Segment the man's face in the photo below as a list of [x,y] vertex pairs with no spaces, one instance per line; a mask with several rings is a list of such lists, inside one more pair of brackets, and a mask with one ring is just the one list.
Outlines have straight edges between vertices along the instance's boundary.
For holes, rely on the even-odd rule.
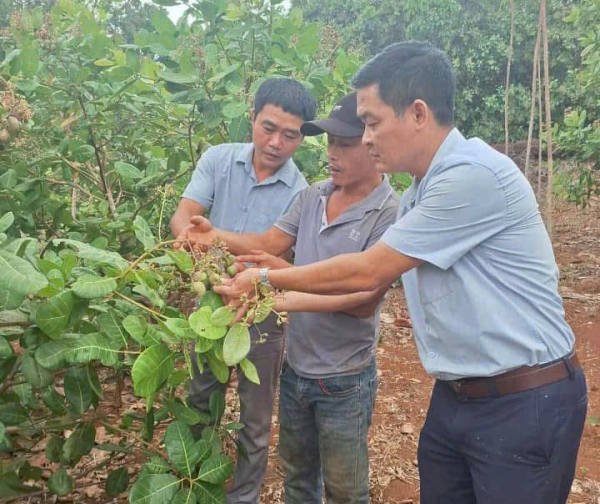
[[327,136],[328,145],[327,150],[328,160],[330,172],[333,182],[336,186],[348,188],[358,186],[366,182],[371,183],[374,176],[377,172],[374,166],[373,160],[369,153],[369,149],[362,142],[362,137],[341,137],[329,134]]
[[402,116],[397,116],[393,108],[381,100],[378,85],[375,84],[358,90],[357,98],[358,102],[357,113],[366,126],[362,141],[368,148],[378,170],[382,172],[410,172],[411,160],[415,150],[413,125],[410,120],[409,107]]
[[286,112],[278,107],[267,103],[254,119],[252,130],[252,138],[254,146],[253,162],[256,169],[275,172],[292,156],[300,144],[303,138],[300,132],[300,127],[303,123],[303,119],[295,115]]

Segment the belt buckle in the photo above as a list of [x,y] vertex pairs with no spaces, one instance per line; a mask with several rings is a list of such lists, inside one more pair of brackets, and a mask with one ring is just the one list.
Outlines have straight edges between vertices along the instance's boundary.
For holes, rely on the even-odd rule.
[[461,387],[464,382],[464,380],[453,380],[447,382],[451,389],[456,393],[460,393],[460,391]]

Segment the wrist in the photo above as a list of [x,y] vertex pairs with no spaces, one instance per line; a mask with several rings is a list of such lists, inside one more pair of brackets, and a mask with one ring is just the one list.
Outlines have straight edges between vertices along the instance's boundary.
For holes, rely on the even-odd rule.
[[267,267],[259,268],[258,272],[259,284],[269,289],[273,289],[273,286],[270,281],[268,277],[269,272],[271,268]]

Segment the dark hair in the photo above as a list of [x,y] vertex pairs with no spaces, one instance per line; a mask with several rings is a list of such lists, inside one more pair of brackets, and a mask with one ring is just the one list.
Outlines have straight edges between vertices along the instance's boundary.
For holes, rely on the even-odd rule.
[[455,79],[451,63],[442,51],[425,42],[407,41],[389,45],[364,65],[351,82],[357,90],[377,83],[381,100],[394,109],[397,115],[401,115],[407,107],[417,99],[423,100],[433,112],[438,123],[445,126],[452,125],[454,116],[454,97]]
[[302,84],[295,80],[288,78],[270,78],[261,84],[256,93],[254,100],[254,112],[255,116],[268,104],[280,107],[286,112],[297,116],[306,121],[314,120],[316,114],[317,104],[313,96]]

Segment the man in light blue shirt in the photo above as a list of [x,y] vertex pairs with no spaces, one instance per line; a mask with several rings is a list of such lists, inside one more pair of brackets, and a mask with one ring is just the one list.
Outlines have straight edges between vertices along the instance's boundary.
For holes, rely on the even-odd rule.
[[[211,148],[202,155],[190,182],[171,221],[171,231],[183,244],[188,238],[191,218],[210,210],[209,219],[214,226],[236,233],[247,232],[261,233],[271,227],[288,208],[298,193],[308,185],[291,158],[303,139],[300,129],[303,122],[315,118],[316,102],[309,92],[299,83],[291,79],[270,78],[259,87],[254,100],[252,144],[223,144]],[[268,451],[275,390],[283,358],[284,340],[283,328],[277,325],[277,316],[272,315],[262,323],[251,328],[252,345],[248,358],[256,365],[260,381],[260,386],[250,382],[243,373],[238,373],[238,390],[240,401],[240,420],[245,426],[240,432],[239,440],[246,453],[237,460],[233,484],[227,495],[228,504],[257,504],[268,461]],[[226,386],[217,381],[207,365],[201,374],[194,362],[194,378],[190,386],[189,402],[198,409],[208,411],[210,394],[217,389],[225,393]]]
[[453,127],[454,78],[450,62],[441,51],[418,41],[391,45],[365,65],[353,80],[358,92],[358,112],[365,125],[363,140],[381,171],[408,172],[414,176],[413,184],[400,201],[398,221],[387,230],[378,244],[361,253],[344,255],[307,266],[269,271],[246,270],[219,291],[235,297],[248,290],[255,277],[280,289],[326,294],[373,290],[401,274],[420,356],[428,372],[437,378],[426,421],[421,433],[418,455],[422,504],[565,504],[569,493],[587,409],[586,381],[573,349],[574,335],[565,320],[554,256],[530,186],[513,162],[478,139],[467,140]]

